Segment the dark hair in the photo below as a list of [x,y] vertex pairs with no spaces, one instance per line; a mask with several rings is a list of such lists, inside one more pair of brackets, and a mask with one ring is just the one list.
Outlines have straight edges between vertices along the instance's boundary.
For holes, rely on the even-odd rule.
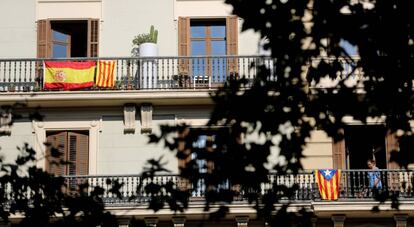
[[368,159],[367,162],[371,162],[372,164],[376,164],[376,161],[373,159]]

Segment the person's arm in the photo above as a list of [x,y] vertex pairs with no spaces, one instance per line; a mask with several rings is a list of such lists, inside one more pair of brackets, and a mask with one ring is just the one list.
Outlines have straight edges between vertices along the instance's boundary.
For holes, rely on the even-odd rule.
[[376,176],[374,184],[375,188],[377,188],[380,181],[378,176],[377,178]]
[[[377,188],[380,182],[380,172],[378,171],[376,171],[374,175],[375,177],[374,185],[376,189]],[[375,170],[380,170],[378,168]]]

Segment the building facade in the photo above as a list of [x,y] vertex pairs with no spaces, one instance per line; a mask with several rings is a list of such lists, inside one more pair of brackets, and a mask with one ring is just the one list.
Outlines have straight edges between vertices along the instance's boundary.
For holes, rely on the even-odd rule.
[[[148,144],[148,134],[160,132],[159,126],[165,124],[176,125],[184,122],[200,128],[208,121],[213,104],[208,93],[221,85],[228,77],[238,74],[253,78],[256,71],[248,66],[253,62],[261,60],[271,62],[271,58],[259,57],[260,36],[252,31],[241,32],[242,20],[231,14],[231,7],[218,0],[29,0],[23,1],[1,0],[0,7],[3,11],[0,22],[0,105],[11,105],[21,102],[27,105],[15,110],[24,114],[38,108],[44,120],[16,119],[12,127],[2,129],[8,136],[0,137],[1,149],[7,152],[6,160],[13,160],[17,153],[16,147],[27,143],[38,151],[39,166],[49,171],[64,175],[113,176],[123,176],[133,182],[133,175],[138,176],[147,160],[163,156],[168,162],[166,167],[178,174],[178,163],[174,155],[161,145]],[[350,119],[350,127],[345,129],[345,140],[336,144],[323,131],[314,131],[306,149],[303,165],[307,170],[327,168],[344,169],[343,179],[357,177],[351,169],[365,169],[366,160],[374,154],[381,169],[393,169],[398,172],[384,172],[384,181],[392,182],[399,188],[401,184],[388,177],[394,174],[400,179],[410,181],[411,173],[397,171],[398,167],[389,162],[390,152],[398,146],[393,134],[383,137],[383,126],[373,119],[371,126],[363,126]],[[407,221],[413,213],[411,191],[406,188],[400,192],[407,198],[400,211],[391,210],[389,204],[382,205],[380,214],[369,212],[375,202],[369,198],[361,202],[353,189],[344,189],[351,185],[349,179],[342,186],[345,198],[336,202],[327,202],[305,196],[297,201],[316,213],[315,226],[371,226],[407,226]],[[45,62],[55,62],[69,59],[74,62],[95,61],[111,61],[115,63],[114,76],[115,84],[110,88],[93,87],[77,90],[45,89],[46,74]],[[125,213],[120,207],[110,208],[122,218],[135,217],[144,218],[149,224],[168,225],[194,225],[204,213],[196,202],[189,212],[178,217],[167,211],[154,214],[139,205]],[[131,42],[137,34],[148,33],[152,24],[158,31],[157,50],[151,55],[138,55]],[[245,203],[232,205],[231,215],[222,225],[265,225],[254,220],[255,212]],[[58,168],[50,166],[43,158],[47,154],[46,141],[60,147],[66,158],[76,164],[72,167]],[[315,193],[313,174],[309,173],[296,180],[311,193]]]

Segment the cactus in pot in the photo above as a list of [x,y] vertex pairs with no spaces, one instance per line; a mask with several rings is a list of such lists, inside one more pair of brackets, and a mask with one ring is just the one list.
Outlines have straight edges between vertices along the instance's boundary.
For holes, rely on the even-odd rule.
[[140,45],[143,43],[152,43],[156,44],[157,42],[158,34],[158,30],[155,29],[153,25],[151,25],[149,33],[146,33],[140,34],[134,37],[133,42],[132,40],[133,45],[139,46]]

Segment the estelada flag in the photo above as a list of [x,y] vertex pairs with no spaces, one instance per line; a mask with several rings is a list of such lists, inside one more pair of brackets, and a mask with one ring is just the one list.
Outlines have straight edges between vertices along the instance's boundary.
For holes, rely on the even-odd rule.
[[97,87],[106,88],[110,88],[114,87],[115,83],[115,75],[116,61],[98,61],[98,68],[96,78],[96,85]]
[[315,176],[317,180],[319,191],[322,199],[327,200],[337,200],[339,196],[339,187],[341,172],[341,170],[329,169],[321,169],[319,170],[315,170]]
[[63,61],[44,61],[44,89],[54,89],[73,90],[83,88],[92,87],[94,83],[94,78],[96,66],[96,62],[94,61],[77,62]]

